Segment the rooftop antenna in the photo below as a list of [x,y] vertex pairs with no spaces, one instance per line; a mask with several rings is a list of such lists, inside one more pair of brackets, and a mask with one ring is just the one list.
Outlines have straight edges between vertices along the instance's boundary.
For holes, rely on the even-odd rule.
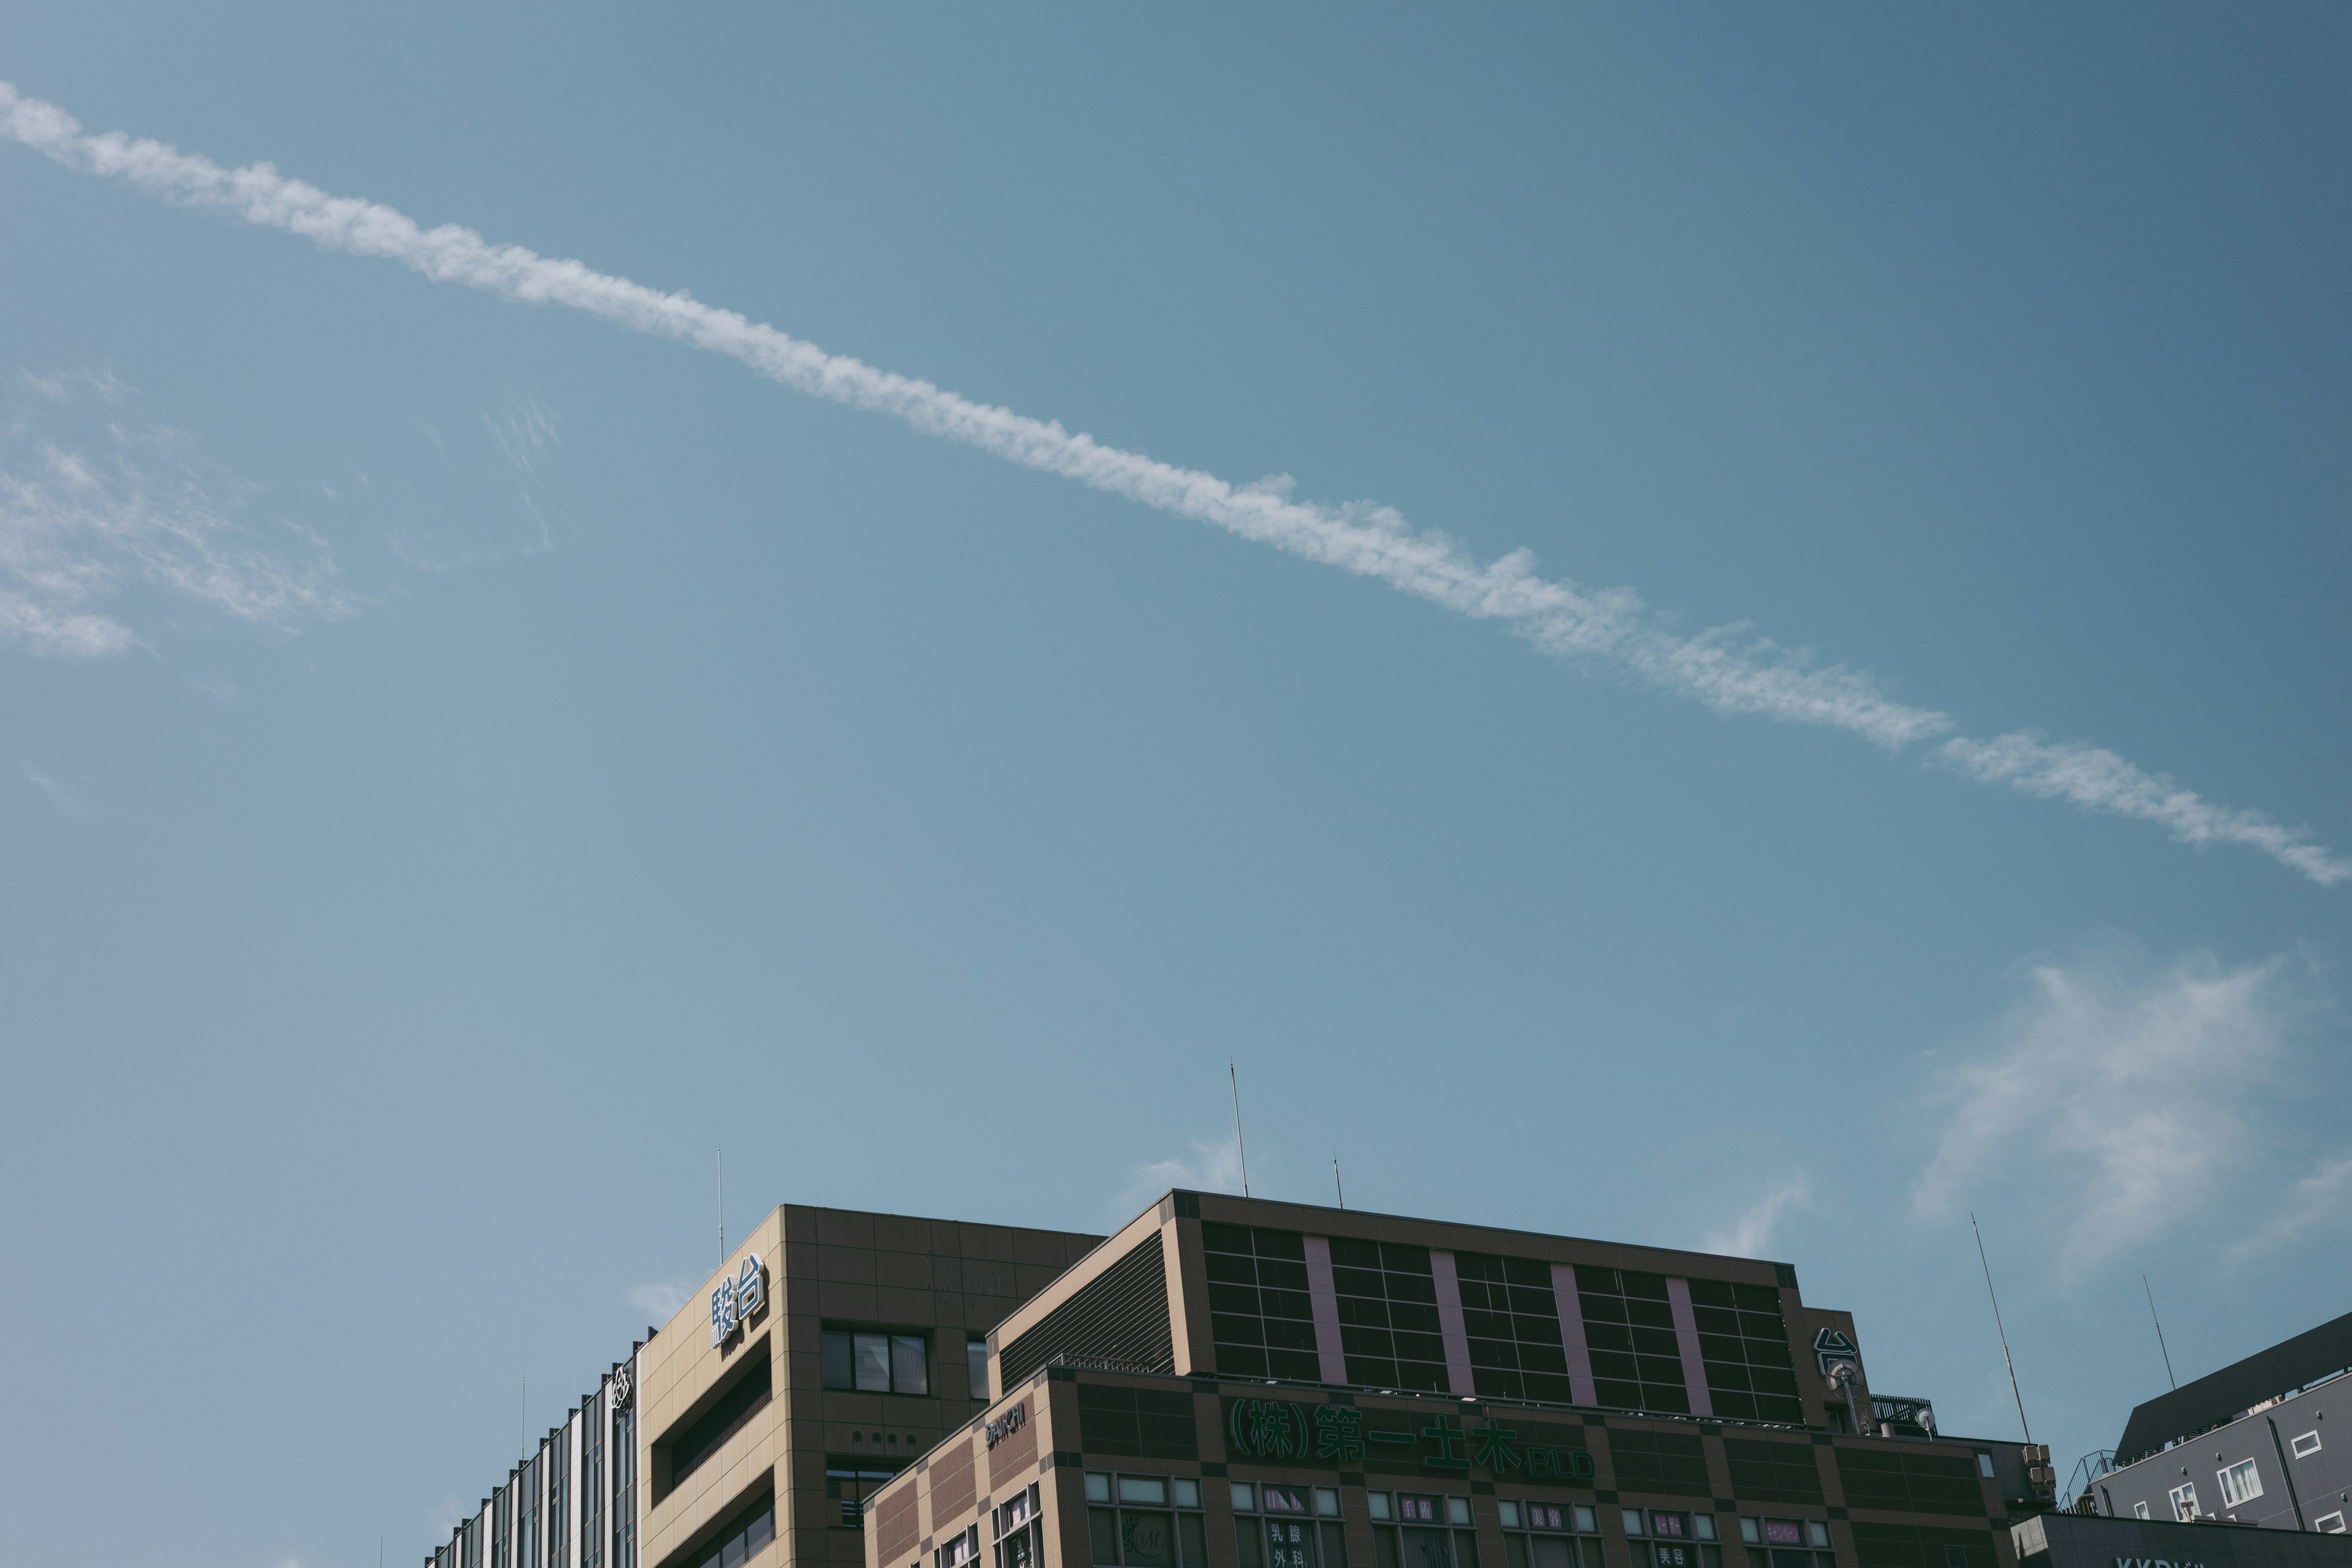
[[2143,1284],[2147,1299],[2160,1349],[2168,1373],[2168,1379],[2173,1388],[2177,1389],[2178,1384],[2169,1363],[2168,1354],[2161,1330],[2160,1319],[2158,1315],[2147,1275],[2143,1272]]
[[528,1456],[527,1384],[527,1375],[521,1379],[521,1387],[519,1431],[519,1454]]
[[1972,1211],[1970,1216],[1989,1294],[1996,1318],[1997,1332],[2000,1340],[2013,1395],[2026,1442],[2032,1443],[2030,1428],[2026,1419],[2011,1355],[1998,1307],[1979,1226]]
[[723,1144],[717,1145],[717,1172],[719,1266],[723,1268],[726,1258],[724,1230],[723,1174]]
[[1335,1149],[1332,1160],[1336,1192],[1338,1195],[1339,1208],[1345,1210],[1344,1191],[1341,1182],[1339,1162]]
[[1244,1196],[1249,1197],[1249,1185],[1246,1173],[1246,1159],[1240,1104],[1238,1095],[1237,1074],[1233,1059],[1229,1055],[1229,1079],[1232,1084],[1236,1129],[1236,1142]]

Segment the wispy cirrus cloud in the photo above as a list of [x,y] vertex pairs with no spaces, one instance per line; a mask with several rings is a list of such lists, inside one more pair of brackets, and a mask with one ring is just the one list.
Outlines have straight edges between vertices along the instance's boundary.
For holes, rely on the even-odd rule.
[[121,652],[140,640],[128,605],[142,591],[207,608],[251,625],[288,631],[305,619],[339,618],[352,608],[331,557],[316,536],[289,525],[275,548],[239,518],[253,489],[205,459],[185,434],[143,419],[131,391],[109,374],[20,374],[0,418],[0,639],[44,655],[91,658]]
[[2320,1237],[2338,1236],[2352,1228],[2352,1151],[2328,1156],[2285,1191],[2273,1214],[2252,1233],[2231,1246],[2224,1257],[2231,1265],[2242,1264],[2293,1245]]
[[1117,1224],[1130,1218],[1145,1205],[1171,1188],[1236,1194],[1243,1192],[1241,1150],[1235,1136],[1227,1133],[1221,1139],[1192,1139],[1187,1153],[1136,1165],[1128,1184],[1118,1199]]
[[78,818],[89,816],[89,808],[83,801],[51,773],[28,761],[20,759],[19,769],[26,780],[62,815]]
[[647,1314],[656,1325],[665,1324],[687,1303],[700,1282],[700,1276],[679,1275],[667,1279],[641,1283],[632,1287],[625,1294],[625,1303]]
[[1748,1258],[1762,1258],[1783,1215],[1809,1208],[1811,1195],[1808,1180],[1801,1173],[1768,1186],[1728,1226],[1709,1233],[1701,1245],[1704,1251]]
[[[2109,939],[2070,959],[2040,962],[2026,968],[2027,994],[2000,1023],[1940,1074],[1927,1099],[1942,1127],[1912,1195],[1915,1215],[1951,1220],[1971,1205],[2005,1197],[2007,1211],[2044,1226],[2061,1284],[2071,1284],[2113,1258],[2165,1242],[2253,1192],[2277,1184],[2284,1069],[2320,1005],[2300,964],[2289,956],[2232,966],[2200,950],[2159,965],[2121,939]],[[2323,1195],[2352,1174],[2325,1173],[2313,1191]]]
[[[1244,485],[1150,458],[824,350],[737,313],[511,245],[495,245],[455,224],[426,229],[388,205],[330,195],[260,163],[232,170],[161,142],[112,132],[91,136],[60,109],[0,82],[0,132],[72,169],[122,179],[168,199],[304,236],[324,247],[401,262],[436,281],[456,282],[525,303],[559,305],[739,360],[764,376],[814,395],[898,418],[912,428],[1361,575],[1471,617],[1500,623],[1551,655],[1696,700],[1717,711],[1836,729],[1891,751],[1952,734],[1948,714],[1893,700],[1869,675],[1838,665],[1822,666],[1738,626],[1684,636],[1669,629],[1631,588],[1593,590],[1566,578],[1542,578],[1525,549],[1486,561],[1443,532],[1413,529],[1396,510],[1370,500],[1334,505],[1295,500],[1286,476]],[[2047,745],[2015,733],[1989,742],[1949,741],[1935,757],[1973,778],[2160,824],[2187,843],[2231,842],[2254,849],[2325,885],[2352,879],[2352,862],[2257,813],[2214,806],[2092,748]]]

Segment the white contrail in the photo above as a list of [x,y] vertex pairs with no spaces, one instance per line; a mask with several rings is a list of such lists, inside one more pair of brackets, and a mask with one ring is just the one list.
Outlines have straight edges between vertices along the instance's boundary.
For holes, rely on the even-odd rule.
[[[1952,730],[1946,714],[1893,701],[1865,675],[1839,667],[1814,668],[1759,640],[1739,647],[1729,629],[1685,637],[1658,627],[1631,589],[1588,590],[1568,580],[1539,578],[1524,549],[1485,563],[1444,533],[1412,530],[1394,509],[1365,501],[1333,507],[1290,499],[1287,479],[1243,486],[1097,442],[1091,437],[826,352],[736,313],[512,246],[494,246],[457,225],[425,230],[401,212],[374,203],[330,195],[263,163],[231,170],[152,140],[88,134],[63,110],[0,81],[0,130],[76,171],[120,177],[164,197],[305,236],[330,248],[399,260],[436,281],[458,282],[525,302],[566,305],[641,331],[730,355],[787,386],[895,417],[916,428],[1385,583],[1467,616],[1503,622],[1549,652],[1611,667],[1717,710],[1843,729],[1890,751]],[[2052,769],[1990,770],[1956,752],[1951,759],[1977,775],[2160,822],[2186,839],[2245,842],[2325,884],[2352,877],[2352,866],[2257,814],[2221,811],[2188,796],[2205,815],[2194,820],[2140,805],[2128,792],[2087,793],[2051,784]]]

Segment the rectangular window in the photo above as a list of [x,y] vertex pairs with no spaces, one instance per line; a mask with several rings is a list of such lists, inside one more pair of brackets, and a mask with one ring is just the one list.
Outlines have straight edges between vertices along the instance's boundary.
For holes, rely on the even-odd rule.
[[1691,1409],[1664,1276],[1579,1265],[1575,1271],[1581,1315],[1594,1375],[1598,1401],[1602,1406],[1687,1415]]
[[757,1502],[728,1524],[719,1540],[702,1551],[692,1568],[736,1568],[770,1544],[774,1539],[772,1499]]
[[1597,1511],[1591,1505],[1501,1499],[1496,1506],[1504,1531],[1505,1568],[1602,1568],[1601,1548],[1597,1534]]
[[928,1337],[919,1332],[824,1329],[820,1335],[822,1387],[833,1390],[921,1395],[929,1394]]
[[1043,1561],[1039,1485],[1034,1483],[992,1510],[993,1568],[1036,1568]]
[[2263,1489],[2255,1461],[2250,1458],[2218,1471],[2224,1506],[2233,1508],[2239,1507],[2263,1495]]
[[1537,1260],[1458,1251],[1454,1256],[1475,1392],[1483,1396],[1573,1404],[1549,1265]]
[[987,1346],[984,1339],[971,1339],[967,1345],[970,1397],[974,1401],[986,1402],[992,1397],[987,1361]]
[[2315,1430],[2294,1437],[2290,1446],[2293,1456],[2298,1458],[2306,1458],[2320,1451],[2323,1446],[2319,1434]]
[[2347,1530],[2344,1513],[2338,1511],[2322,1517],[2315,1521],[2315,1531],[2323,1533],[2346,1533]]
[[[1084,1477],[1092,1563],[1103,1568],[1207,1568],[1206,1534],[1199,1482],[1190,1478],[1088,1473]],[[1022,1568],[1017,1564],[1000,1563],[996,1568]]]
[[[1367,1499],[1375,1553],[1375,1568],[1480,1568],[1475,1531],[1467,1527],[1471,1510],[1467,1497],[1374,1492]],[[1322,1568],[1339,1568],[1328,1562]],[[1553,1568],[1571,1568],[1567,1563]]]
[[1445,1394],[1452,1391],[1437,1310],[1433,1274],[1427,1248],[1334,1237],[1329,1242],[1347,1378],[1350,1384]]
[[2143,1500],[2134,1503],[2134,1516],[2146,1521],[2151,1517],[2150,1507],[2147,1501]]
[[1210,1223],[1202,1226],[1217,1369],[1226,1375],[1318,1383],[1321,1377],[1301,1234],[1294,1232]]
[[2185,1521],[2194,1519],[2198,1512],[2198,1500],[2193,1483],[2186,1483],[2169,1490],[2169,1500],[2173,1508],[2176,1520]]
[[873,1498],[899,1470],[865,1456],[827,1456],[825,1479],[829,1527],[855,1530],[862,1529],[863,1517]]

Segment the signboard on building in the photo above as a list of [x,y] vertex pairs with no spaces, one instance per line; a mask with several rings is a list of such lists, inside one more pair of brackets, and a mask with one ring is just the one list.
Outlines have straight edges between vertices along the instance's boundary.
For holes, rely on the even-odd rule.
[[1466,1428],[1456,1416],[1361,1410],[1352,1406],[1256,1398],[1227,1398],[1223,1403],[1229,1458],[1336,1468],[1359,1465],[1392,1474],[1406,1469],[1587,1484],[1596,1476],[1592,1455],[1582,1447],[1537,1441],[1549,1430],[1505,1425],[1491,1417]]

